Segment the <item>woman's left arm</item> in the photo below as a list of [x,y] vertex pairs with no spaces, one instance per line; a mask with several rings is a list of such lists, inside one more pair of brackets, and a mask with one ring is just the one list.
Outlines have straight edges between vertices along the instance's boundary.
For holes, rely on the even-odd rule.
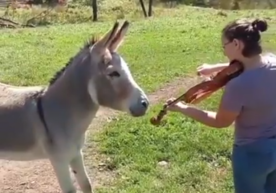
[[239,115],[243,105],[243,99],[242,94],[243,96],[243,90],[241,90],[240,86],[235,83],[228,82],[230,83],[226,86],[220,102],[220,104],[217,112],[203,110],[199,108],[191,106],[185,104],[180,106],[178,111],[187,116],[199,122],[208,126],[218,128],[222,128],[230,126],[236,119],[238,115]]
[[179,110],[181,113],[205,125],[212,127],[218,128],[222,128],[230,126],[235,120],[236,118],[239,114],[239,112],[225,110],[221,108],[216,112],[203,110],[200,109],[192,106],[184,105]]

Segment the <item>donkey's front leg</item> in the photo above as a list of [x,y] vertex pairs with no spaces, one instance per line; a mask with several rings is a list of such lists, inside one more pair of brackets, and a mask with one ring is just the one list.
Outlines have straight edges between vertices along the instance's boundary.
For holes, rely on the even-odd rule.
[[65,161],[66,160],[62,161],[63,159],[50,158],[50,160],[57,178],[61,189],[62,191],[62,193],[76,193],[76,189],[73,184],[71,177],[70,178],[69,162]]
[[73,160],[72,160],[70,164],[72,170],[75,175],[75,176],[80,187],[83,192],[84,193],[93,193],[92,186],[87,174],[84,164],[83,159],[82,151],[80,150],[79,150]]

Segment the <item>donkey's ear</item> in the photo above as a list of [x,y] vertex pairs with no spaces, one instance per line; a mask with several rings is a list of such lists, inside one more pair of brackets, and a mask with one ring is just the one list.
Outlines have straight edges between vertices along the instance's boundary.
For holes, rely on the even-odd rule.
[[127,21],[125,21],[120,29],[112,41],[109,47],[110,51],[116,51],[123,41],[123,39],[129,27],[129,22]]
[[94,46],[98,49],[104,50],[104,49],[108,48],[111,44],[112,41],[116,35],[118,30],[119,24],[119,23],[120,22],[116,21],[113,26],[113,28],[108,31],[100,40],[96,42]]

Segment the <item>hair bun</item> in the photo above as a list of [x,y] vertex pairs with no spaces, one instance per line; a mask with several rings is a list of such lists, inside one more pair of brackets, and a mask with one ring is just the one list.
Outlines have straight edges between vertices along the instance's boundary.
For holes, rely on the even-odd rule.
[[268,26],[267,22],[265,20],[259,19],[255,19],[252,23],[253,28],[261,32],[263,32],[267,30]]

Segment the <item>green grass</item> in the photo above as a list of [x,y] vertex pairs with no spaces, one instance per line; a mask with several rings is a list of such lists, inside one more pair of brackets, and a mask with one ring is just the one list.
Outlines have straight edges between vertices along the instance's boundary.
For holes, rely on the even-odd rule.
[[[166,126],[159,128],[150,125],[149,120],[152,116],[156,116],[161,107],[159,103],[147,116],[141,119],[135,119],[125,116],[107,125],[104,131],[99,136],[98,141],[101,146],[101,152],[110,157],[112,161],[107,163],[119,174],[112,190],[107,187],[101,188],[101,192],[107,193],[112,192],[128,193],[145,192],[155,193],[159,192],[166,193],[186,193],[190,192],[207,193],[228,193],[233,192],[232,174],[230,161],[232,141],[232,128],[217,130],[202,125],[192,120],[173,113],[166,116],[168,123]],[[158,88],[154,85],[158,85],[177,76],[182,76],[186,73],[194,73],[197,65],[204,62],[212,62],[224,60],[220,50],[220,29],[225,22],[224,18],[221,18],[211,12],[202,12],[198,11],[181,17],[174,17],[159,22],[165,24],[161,27],[153,26],[160,34],[154,39],[146,40],[147,35],[145,35],[145,42],[150,41],[150,45],[154,47],[155,53],[148,61],[155,60],[154,64],[158,63],[158,69],[152,71],[156,73],[156,75],[143,84],[150,88]],[[263,44],[267,51],[275,50],[276,46],[275,38],[276,34],[270,31],[264,36]],[[213,97],[205,101],[200,105],[208,109],[215,109],[221,93],[217,93]],[[166,161],[169,165],[164,167],[157,165],[161,161]],[[144,78],[142,82],[150,75],[144,73]],[[165,29],[169,24],[170,28],[166,30]],[[134,72],[139,72],[138,67]],[[233,13],[231,18],[236,17]],[[141,54],[141,59],[145,56]],[[148,68],[153,68],[152,65]],[[163,54],[159,55],[161,51]]]
[[[171,114],[167,116],[169,124],[161,129],[149,125],[149,118],[156,114],[160,108],[160,104],[151,109],[148,115],[140,119],[135,119],[128,117],[122,117],[118,120],[106,125],[104,131],[96,138],[100,145],[101,152],[111,158],[110,165],[118,174],[113,187],[101,187],[99,191],[103,193],[116,192],[136,193],[143,192],[157,193],[158,191],[166,193],[194,192],[203,193],[221,193],[232,192],[231,169],[229,160],[232,140],[232,130],[216,130],[205,127],[189,119],[175,114]],[[130,30],[120,51],[128,63],[135,79],[148,93],[158,89],[174,78],[194,73],[197,66],[202,63],[226,61],[221,52],[220,37],[221,28],[230,20],[243,16],[262,16],[270,18],[269,22],[271,27],[264,37],[263,43],[267,50],[275,50],[276,44],[276,34],[272,32],[276,27],[275,10],[265,10],[233,12],[226,12],[228,17],[220,16],[216,10],[183,7],[175,9],[164,9],[158,18],[143,20],[133,20]],[[0,38],[0,63],[1,67],[0,72],[1,81],[16,85],[35,85],[46,84],[53,74],[67,62],[93,33],[103,33],[112,26],[112,21],[103,23],[55,25],[44,28],[9,30],[2,30]],[[219,93],[207,100],[200,105],[210,109],[215,109],[220,95]],[[158,162],[164,160],[170,164],[166,167],[158,166]]]

